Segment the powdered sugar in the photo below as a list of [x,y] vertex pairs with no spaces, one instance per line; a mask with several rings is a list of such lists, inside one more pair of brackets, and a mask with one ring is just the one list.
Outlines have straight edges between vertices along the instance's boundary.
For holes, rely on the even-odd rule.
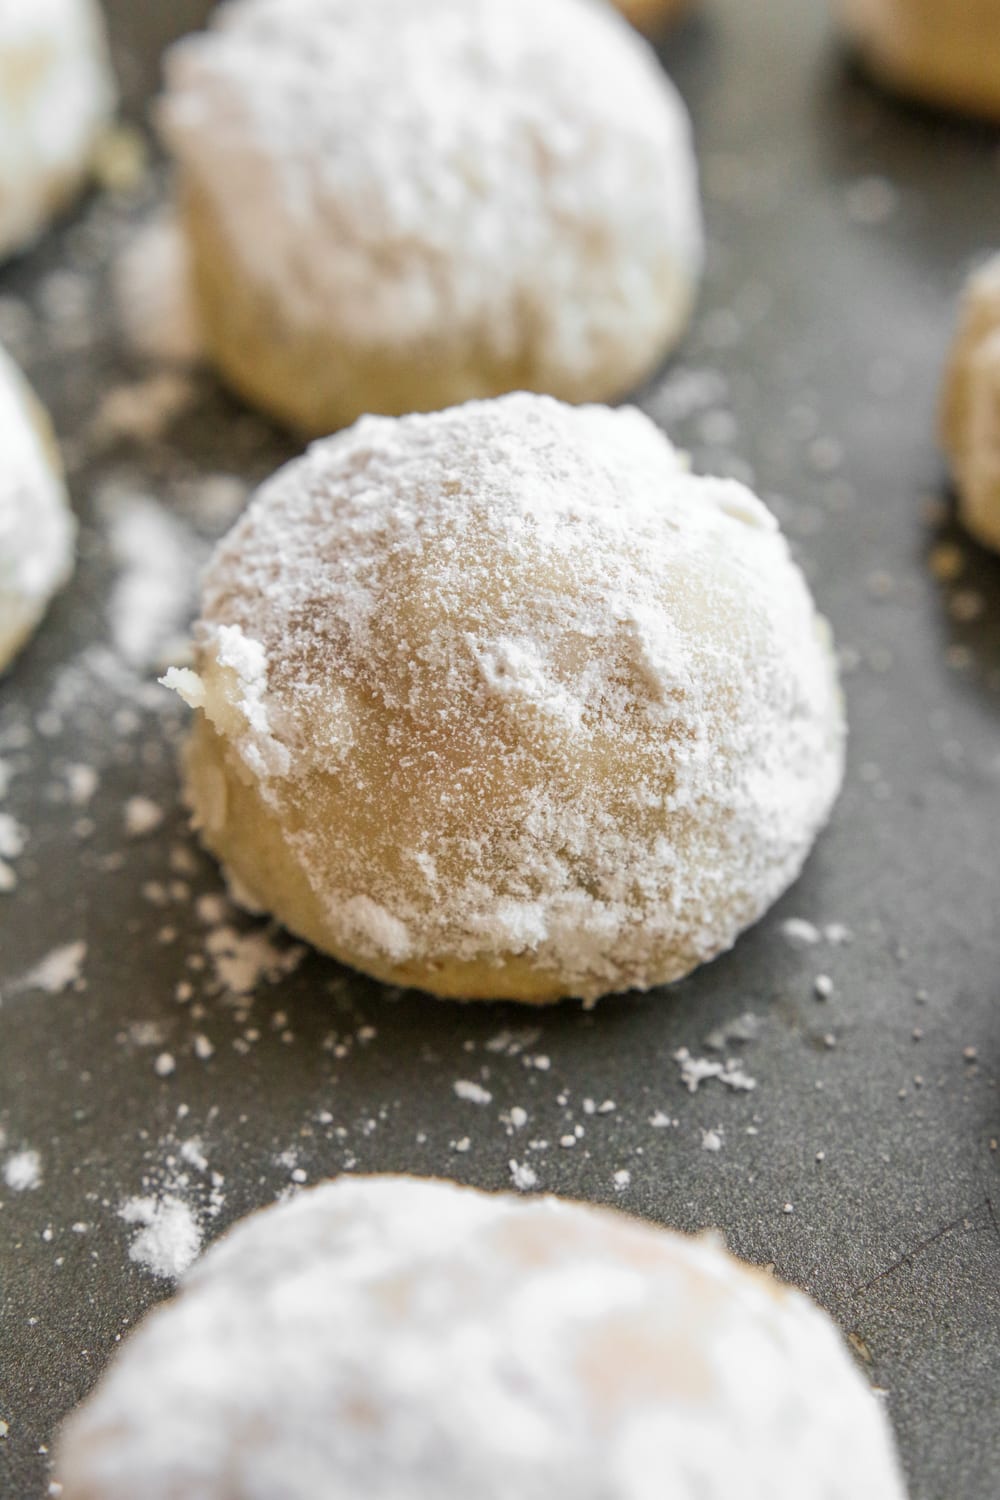
[[[215,724],[244,778],[253,778],[270,813],[295,824],[293,855],[323,913],[305,935],[365,962],[441,966],[454,960],[497,967],[520,955],[559,992],[586,996],[675,977],[726,946],[795,876],[840,783],[843,727],[831,660],[809,596],[768,511],[736,483],[690,477],[662,436],[638,412],[566,408],[546,398],[515,396],[397,422],[371,418],[319,445],[268,484],[217,553],[206,577],[199,673],[168,679]],[[208,840],[226,856],[226,805],[215,770],[191,788]],[[236,876],[267,906],[269,870],[233,863]],[[406,789],[390,815],[388,788]]]
[[201,337],[194,301],[187,245],[173,211],[161,209],[131,237],[118,257],[114,270],[114,286],[119,316],[130,345],[142,356],[164,363],[193,364],[201,356]]
[[86,941],[78,940],[53,949],[33,968],[11,987],[13,992],[41,991],[50,994],[58,994],[71,987],[82,984],[83,967],[87,953]]
[[[118,1209],[118,1217],[136,1230],[129,1245],[129,1258],[156,1277],[173,1280],[187,1271],[201,1251],[205,1230],[224,1208],[224,1178],[212,1169],[205,1141],[199,1134],[182,1138],[172,1131],[158,1143],[156,1154],[142,1181],[142,1191],[128,1198]],[[178,1119],[187,1118],[187,1105],[178,1108]]]
[[130,1245],[129,1258],[159,1277],[171,1279],[182,1275],[196,1259],[201,1247],[201,1232],[194,1214],[190,1207],[180,1199],[168,1193],[161,1198],[139,1197],[129,1199],[120,1209],[120,1217],[129,1225],[140,1226]]
[[41,1157],[37,1150],[26,1148],[7,1157],[3,1166],[3,1181],[11,1191],[20,1192],[34,1190],[40,1186],[42,1178]]
[[128,666],[140,670],[158,663],[168,648],[176,654],[178,633],[192,610],[197,576],[209,550],[180,519],[152,497],[126,488],[110,487],[101,494],[101,509],[107,524],[112,554],[120,570],[110,595],[108,609],[112,639],[116,649]]
[[727,1059],[723,1062],[712,1059],[693,1057],[687,1048],[680,1048],[673,1054],[680,1070],[682,1079],[689,1093],[695,1094],[702,1083],[708,1080],[716,1080],[731,1089],[739,1091],[751,1091],[756,1088],[756,1082],[735,1059]]

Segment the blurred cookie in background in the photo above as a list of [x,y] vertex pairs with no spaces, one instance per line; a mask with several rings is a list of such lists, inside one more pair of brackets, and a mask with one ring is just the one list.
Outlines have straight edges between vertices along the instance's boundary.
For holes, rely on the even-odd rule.
[[693,0],[610,0],[634,25],[645,31],[653,33],[693,8]]
[[177,162],[180,208],[190,243],[197,303],[209,354],[227,381],[246,398],[297,429],[324,434],[368,411],[390,414],[436,409],[522,387],[578,401],[617,398],[648,377],[681,336],[692,308],[704,254],[697,175],[688,110],[646,43],[609,8],[586,0],[422,0],[384,0],[374,7],[351,0],[236,0],[218,10],[209,30],[180,41],[167,56],[161,130]]
[[58,453],[47,416],[9,356],[0,347],[0,672],[4,669],[40,621],[52,597],[71,574],[76,529],[62,477]]
[[960,518],[973,536],[982,544],[1000,551],[1000,255],[995,256],[970,278],[963,297],[959,327],[945,379],[941,413],[942,441],[952,466]]
[[1000,0],[837,0],[837,8],[849,35],[871,73],[890,88],[919,101],[1000,120]]
[[97,146],[112,117],[117,98],[100,7],[92,0],[0,0],[0,259],[30,245],[82,187],[90,171]]

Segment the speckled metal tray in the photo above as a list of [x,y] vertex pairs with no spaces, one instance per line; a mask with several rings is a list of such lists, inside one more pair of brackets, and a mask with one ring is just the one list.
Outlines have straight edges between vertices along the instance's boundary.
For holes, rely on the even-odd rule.
[[[177,542],[173,585],[230,518],[243,488],[292,452],[287,440],[231,401],[208,376],[107,399],[146,377],[113,332],[103,267],[156,185],[125,201],[95,200],[28,257],[0,271],[0,323],[54,412],[83,526],[77,576],[0,689],[0,758],[12,774],[3,807],[26,832],[14,891],[0,898],[0,1128],[0,1314],[0,1495],[26,1500],[46,1494],[51,1436],[61,1416],[90,1389],[120,1337],[171,1286],[129,1255],[137,1231],[119,1216],[125,1200],[175,1194],[209,1239],[250,1208],[342,1169],[436,1172],[489,1188],[510,1185],[512,1162],[531,1167],[541,1188],[609,1203],[684,1229],[718,1226],[734,1250],[810,1290],[837,1318],[887,1400],[915,1500],[993,1500],[1000,1489],[1000,1110],[1000,934],[1000,566],[951,527],[932,414],[958,288],[971,262],[999,236],[1000,143],[996,134],[894,105],[845,66],[821,4],[715,0],[662,47],[697,120],[711,238],[710,266],[696,323],[679,355],[643,399],[704,468],[751,476],[785,523],[843,650],[852,735],[847,785],[833,821],[795,890],[733,952],[671,991],[530,1015],[511,1007],[463,1008],[384,990],[223,909],[217,873],[195,848],[177,804],[175,749],[184,720],[145,667],[122,665],[122,578],[138,586],[121,515],[149,516]],[[113,0],[110,18],[132,117],[141,118],[162,42],[201,18],[204,2],[139,5]],[[675,1053],[738,1059],[757,1087],[736,1091],[711,1078],[689,1093]],[[67,946],[77,985],[32,969]],[[788,918],[814,923],[813,943],[790,940]],[[481,1083],[489,1104],[458,1097],[455,1081]]]

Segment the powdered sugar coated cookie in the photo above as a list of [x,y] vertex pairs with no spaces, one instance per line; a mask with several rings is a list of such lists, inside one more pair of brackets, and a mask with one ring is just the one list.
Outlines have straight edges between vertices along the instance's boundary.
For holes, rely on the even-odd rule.
[[192,247],[196,288],[210,352],[227,378],[244,394],[298,427],[322,434],[366,411],[429,410],[515,388],[538,389],[577,401],[619,395],[650,372],[686,324],[703,255],[700,212],[688,112],[647,46],[607,7],[584,0],[379,0],[233,0],[219,9],[210,31],[182,41],[170,54],[160,123],[180,168],[181,204]]
[[40,620],[53,594],[64,584],[72,569],[75,525],[61,476],[58,456],[47,416],[38,404],[16,366],[0,348],[0,614],[0,671],[5,667]]
[[666,983],[726,948],[795,878],[841,784],[844,724],[828,636],[771,513],[738,483],[692,477],[663,435],[638,411],[567,407],[549,398],[519,394],[423,417],[368,419],[315,447],[268,483],[218,550],[206,574],[196,670],[168,678],[198,712],[187,762],[187,790],[205,841],[257,903],[326,951],[379,977],[446,995],[542,1001]]
[[827,1318],[802,1296],[730,1258],[711,1241],[674,1235],[614,1213],[554,1200],[490,1196],[441,1182],[386,1177],[341,1179],[246,1220],[194,1267],[174,1303],[152,1313],[124,1346],[96,1393],[64,1430],[57,1464],[64,1500],[167,1500],[182,1495],[207,1500],[314,1500],[440,1500],[474,1494],[487,1500],[798,1500],[903,1500],[886,1421]]
[[110,119],[116,97],[100,11],[94,0],[0,0],[0,257],[30,243],[74,194],[89,170],[98,137]]

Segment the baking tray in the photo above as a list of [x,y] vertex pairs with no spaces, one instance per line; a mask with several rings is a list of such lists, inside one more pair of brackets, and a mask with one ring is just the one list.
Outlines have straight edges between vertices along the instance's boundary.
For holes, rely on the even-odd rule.
[[[199,375],[191,388],[134,387],[148,376],[113,331],[104,265],[161,186],[155,176],[131,198],[93,200],[29,256],[0,271],[0,322],[56,416],[82,526],[78,574],[0,688],[0,757],[12,773],[3,807],[27,832],[15,890],[0,899],[0,1164],[16,1156],[33,1187],[0,1186],[0,1494],[44,1496],[55,1425],[94,1384],[120,1338],[172,1285],[129,1256],[138,1231],[119,1217],[124,1201],[174,1194],[209,1239],[246,1211],[341,1170],[438,1173],[487,1188],[510,1186],[512,1161],[532,1167],[539,1188],[608,1203],[685,1230],[718,1227],[734,1251],[804,1287],[836,1317],[889,1408],[914,1500],[994,1500],[1000,1486],[1000,1293],[998,819],[1000,804],[1000,565],[952,528],[932,418],[962,276],[999,234],[997,134],[891,103],[851,71],[820,4],[718,0],[666,39],[662,54],[696,116],[710,231],[709,269],[692,334],[642,400],[703,469],[750,476],[781,517],[842,647],[852,736],[846,790],[800,883],[733,952],[669,991],[534,1014],[508,1006],[461,1007],[383,989],[222,908],[217,871],[195,848],[178,805],[175,754],[184,712],[120,659],[141,584],[122,514],[178,528],[173,586],[234,514],[243,488],[293,452],[291,443]],[[163,42],[202,19],[205,3],[114,4],[108,8],[130,118],[141,121]],[[739,1061],[752,1091],[708,1079],[690,1093],[677,1052]],[[22,981],[48,954],[85,942],[78,983],[29,989]],[[480,1083],[490,1103],[458,1097],[459,1080]],[[252,995],[232,994],[270,963]]]

